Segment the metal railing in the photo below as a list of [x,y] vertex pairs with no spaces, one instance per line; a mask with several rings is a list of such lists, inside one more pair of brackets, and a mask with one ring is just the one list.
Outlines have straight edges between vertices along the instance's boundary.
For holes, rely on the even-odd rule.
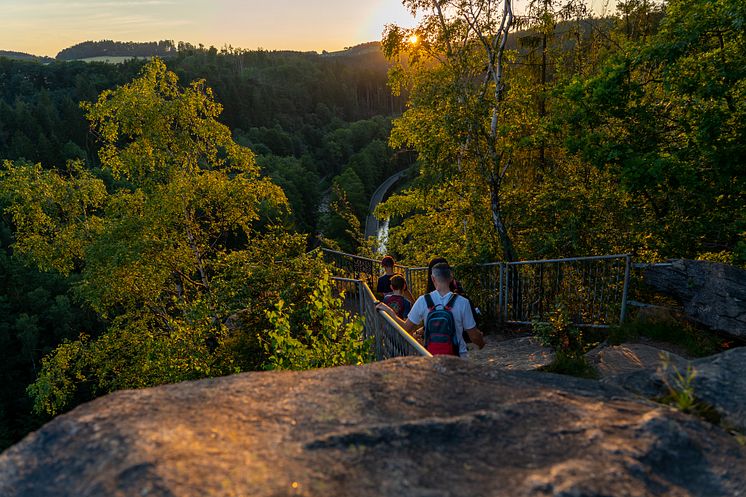
[[[546,321],[557,305],[563,305],[574,325],[589,327],[606,327],[623,322],[625,318],[629,288],[631,264],[631,256],[627,254],[615,255],[468,265],[454,266],[454,272],[473,304],[481,310],[483,316],[503,323],[516,324],[530,324],[533,320]],[[325,256],[346,276],[364,280],[370,286],[374,287],[380,271],[380,261],[342,253],[324,250]],[[415,297],[425,293],[427,286],[427,268],[421,267],[410,268],[398,265],[396,270],[405,276],[410,290]]]
[[[354,279],[363,281],[371,288],[376,288],[378,278],[382,273],[381,261],[379,260],[344,253],[327,249],[321,249],[326,262],[332,264],[336,269],[335,274],[340,277]],[[397,263],[394,268],[394,272],[405,276],[407,268]]]
[[533,320],[546,321],[557,305],[563,304],[571,322],[579,326],[596,327],[605,327],[623,322],[625,318],[631,261],[631,257],[626,254],[615,255],[504,263],[501,269],[501,298],[500,307],[503,321],[510,323],[527,324]]
[[423,356],[430,357],[431,355],[423,346],[392,319],[389,315],[384,312],[376,310],[375,305],[376,300],[368,284],[364,280],[335,277],[333,279],[338,294],[343,295],[343,306],[350,313],[364,317],[364,338],[371,339],[376,360],[381,360],[403,356]]

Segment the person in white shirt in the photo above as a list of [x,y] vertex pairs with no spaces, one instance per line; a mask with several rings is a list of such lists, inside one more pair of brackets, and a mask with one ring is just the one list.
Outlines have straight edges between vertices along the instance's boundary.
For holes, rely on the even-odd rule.
[[[455,324],[460,356],[464,357],[468,351],[463,337],[463,331],[467,333],[472,342],[481,349],[485,344],[481,331],[477,327],[468,300],[460,295],[455,301],[451,310]],[[429,311],[424,294],[416,300],[410,311],[406,320],[399,318],[393,310],[385,304],[379,302],[377,309],[387,312],[407,333],[412,333],[423,325]],[[452,296],[450,286],[453,276],[451,268],[444,263],[434,265],[431,278],[436,289],[430,293],[434,304],[444,306]]]

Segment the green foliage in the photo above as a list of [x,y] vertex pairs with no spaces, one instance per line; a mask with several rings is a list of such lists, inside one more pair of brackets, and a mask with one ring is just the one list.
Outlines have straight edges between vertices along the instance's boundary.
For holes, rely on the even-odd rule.
[[[475,88],[491,76],[478,55],[482,39],[466,36],[468,14],[494,2],[477,1],[455,2],[406,2],[411,9],[424,12],[421,25],[411,30],[393,27],[387,31],[383,49],[401,63],[389,74],[393,88],[410,90],[410,107],[394,124],[390,143],[416,149],[420,159],[419,178],[410,190],[382,205],[378,214],[406,216],[390,236],[392,250],[404,261],[427,260],[425,253],[448,254],[449,260],[467,262],[504,253],[505,237],[495,235],[498,211],[517,253],[526,259],[612,253],[632,253],[651,261],[674,257],[709,257],[719,252],[733,264],[743,264],[746,252],[743,166],[746,161],[744,74],[743,6],[735,0],[669,2],[665,10],[646,2],[624,2],[617,19],[571,19],[583,13],[582,5],[574,4],[558,12],[552,3],[532,3],[525,31],[516,33],[517,51],[506,54],[505,91],[501,96],[494,140],[488,131],[490,84]],[[486,158],[492,146],[507,168],[494,169]],[[415,45],[407,41],[413,32],[421,38]],[[494,183],[504,171],[497,196]],[[439,7],[445,9],[442,19],[433,14]]]
[[93,313],[83,307],[74,297],[71,288],[75,283],[75,278],[65,278],[55,273],[42,273],[25,265],[22,260],[10,256],[8,252],[9,239],[6,225],[0,221],[0,316],[0,401],[0,450],[16,442],[30,431],[36,429],[45,421],[47,417],[32,415],[32,402],[25,392],[26,386],[34,381],[41,368],[42,358],[49,353],[62,341],[75,339],[81,329],[93,335],[99,334],[103,326]]
[[342,297],[333,297],[329,273],[325,271],[320,276],[312,290],[301,303],[288,305],[282,300],[278,301],[273,310],[267,310],[267,316],[273,328],[268,333],[264,344],[268,357],[267,369],[284,369],[303,370],[312,368],[362,364],[371,360],[372,355],[369,341],[363,340],[363,317],[352,318],[342,307]]
[[[185,43],[168,65],[189,78],[207,77],[215,93],[199,81],[183,89],[161,62],[134,61],[119,65],[74,63],[30,64],[0,59],[0,156],[15,160],[3,162],[0,199],[7,223],[1,224],[3,249],[0,301],[0,344],[6,353],[0,357],[0,447],[8,446],[48,417],[111,390],[264,368],[267,360],[262,334],[271,327],[264,312],[278,301],[301,302],[324,264],[305,255],[307,239],[272,227],[276,223],[310,232],[316,229],[321,192],[342,170],[351,170],[359,179],[355,193],[363,216],[370,192],[405,162],[396,162],[385,145],[391,120],[375,114],[401,107],[402,98],[391,98],[385,87],[386,62],[373,46],[328,59],[313,54],[223,51],[217,57]],[[276,153],[258,158],[260,168],[285,190],[293,211],[287,214],[280,189],[261,177],[252,153],[239,143]],[[359,227],[350,217],[339,233],[342,239],[360,240]],[[101,143],[92,143],[80,100],[94,101],[83,106]],[[29,390],[41,415],[31,415],[31,401],[23,391],[37,377]],[[22,260],[66,275],[40,272],[22,265]],[[216,118],[220,117],[234,128],[236,143]],[[43,162],[33,166],[20,158]]]
[[[7,212],[17,229],[14,250],[34,260],[40,267],[64,272],[81,271],[76,294],[111,323],[103,335],[65,343],[42,363],[41,375],[29,391],[34,396],[37,412],[57,413],[86,398],[121,388],[137,387],[233,372],[249,362],[262,362],[261,357],[243,361],[231,346],[221,347],[224,342],[233,343],[223,321],[248,303],[236,299],[231,286],[222,286],[235,274],[264,260],[249,246],[262,247],[273,257],[296,256],[303,244],[280,232],[268,232],[266,225],[286,201],[281,190],[260,175],[251,151],[233,142],[229,130],[215,120],[221,107],[212,100],[211,92],[198,82],[183,90],[162,62],[156,60],[145,66],[140,77],[116,90],[102,93],[97,103],[85,105],[93,127],[102,138],[101,163],[118,181],[107,189],[103,181],[76,164],[71,165],[66,176],[34,166],[6,163],[1,179],[3,197],[8,203]],[[34,321],[24,320],[22,336],[29,340],[34,336]]]
[[532,325],[532,329],[535,335],[543,346],[552,348],[553,350],[562,352],[568,356],[579,356],[586,352],[589,348],[589,344],[584,340],[584,336],[582,330],[576,327],[572,326],[567,309],[564,305],[558,304],[555,308],[549,315],[549,322],[544,322],[534,321]]
[[689,363],[684,373],[671,363],[670,356],[666,353],[662,352],[660,355],[661,365],[658,371],[659,375],[667,389],[668,393],[659,400],[664,403],[671,405],[683,412],[696,415],[711,423],[718,425],[721,420],[721,416],[714,407],[702,401],[696,397],[693,383],[697,375],[697,371]]
[[6,206],[5,212],[12,218],[16,231],[15,252],[33,257],[42,270],[56,270],[67,275],[79,265],[85,254],[86,246],[102,230],[102,219],[96,214],[104,203],[107,195],[105,185],[77,162],[69,162],[66,174],[42,169],[41,165],[15,164],[6,160],[0,173],[0,198]]
[[686,257],[696,258],[699,254],[734,250],[744,242],[744,182],[743,167],[746,160],[746,94],[746,40],[743,35],[743,3],[736,0],[701,1],[697,0],[675,0],[667,3],[665,15],[655,36],[623,41],[620,49],[607,57],[597,73],[586,79],[574,78],[565,87],[567,102],[568,148],[599,167],[609,169],[637,206],[638,220],[630,226],[639,242],[637,249],[648,258]]
[[558,304],[550,314],[548,323],[533,321],[532,330],[539,341],[543,346],[552,348],[555,352],[555,359],[550,363],[541,369],[545,371],[587,378],[595,378],[599,375],[594,368],[588,362],[584,355],[593,345],[586,340],[582,330],[571,325],[568,312],[564,305]]
[[[671,364],[670,357],[667,353],[661,353],[661,366],[662,372],[661,376],[668,390],[668,394],[667,399],[680,410],[684,412],[690,412],[696,402],[693,383],[697,373],[695,369],[689,363],[684,374]],[[671,374],[669,379],[669,369]]]
[[370,245],[373,241],[366,240],[360,217],[356,213],[348,198],[347,192],[342,183],[335,182],[332,187],[329,210],[321,219],[321,230],[326,236],[335,242],[335,249],[342,250],[349,253],[356,253],[367,256],[372,256]]
[[545,174],[542,181],[527,185],[511,185],[506,190],[505,208],[508,218],[515,220],[512,224],[516,247],[522,253],[538,259],[574,255],[601,255],[631,253],[645,243],[645,235],[629,228],[639,221],[639,210],[630,194],[618,188],[617,178],[607,170],[599,169],[587,163],[571,158],[564,158],[554,163],[552,175]]

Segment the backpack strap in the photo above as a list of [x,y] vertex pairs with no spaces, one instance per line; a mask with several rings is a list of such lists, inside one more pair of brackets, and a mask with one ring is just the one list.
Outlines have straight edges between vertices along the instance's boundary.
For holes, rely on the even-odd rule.
[[424,295],[428,310],[432,311],[433,308],[434,310],[435,305],[433,300],[430,294],[428,293],[427,293]]
[[457,294],[455,292],[446,304],[444,308],[450,311],[453,307],[455,303],[456,299],[460,296]]

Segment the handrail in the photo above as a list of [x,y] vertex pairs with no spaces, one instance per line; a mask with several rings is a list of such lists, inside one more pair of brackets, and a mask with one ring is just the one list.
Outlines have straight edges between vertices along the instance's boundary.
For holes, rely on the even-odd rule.
[[337,284],[337,289],[345,292],[345,302],[347,310],[365,318],[364,327],[365,337],[374,339],[374,349],[376,361],[399,356],[415,355],[427,357],[431,357],[430,353],[414,338],[386,313],[375,308],[376,299],[371,289],[365,281],[357,279],[332,277],[333,281]]
[[632,254],[613,254],[615,255],[593,256],[588,256],[569,258],[550,259],[540,260],[515,261],[502,263],[508,265],[536,264],[551,263],[574,262],[580,261],[603,260],[630,257]]
[[[381,264],[381,259],[375,259],[363,256],[356,255],[350,254],[343,252],[325,248],[321,248],[321,251],[332,254],[337,255],[348,257],[354,257],[352,258],[368,261],[377,264]],[[395,267],[406,269],[408,267],[397,263]]]
[[[420,355],[427,357],[432,357],[432,354],[428,351],[393,319],[388,313],[377,309],[378,314],[384,318],[404,339],[418,351]],[[361,280],[362,286],[367,296],[372,302],[376,301],[375,297],[367,284]]]

